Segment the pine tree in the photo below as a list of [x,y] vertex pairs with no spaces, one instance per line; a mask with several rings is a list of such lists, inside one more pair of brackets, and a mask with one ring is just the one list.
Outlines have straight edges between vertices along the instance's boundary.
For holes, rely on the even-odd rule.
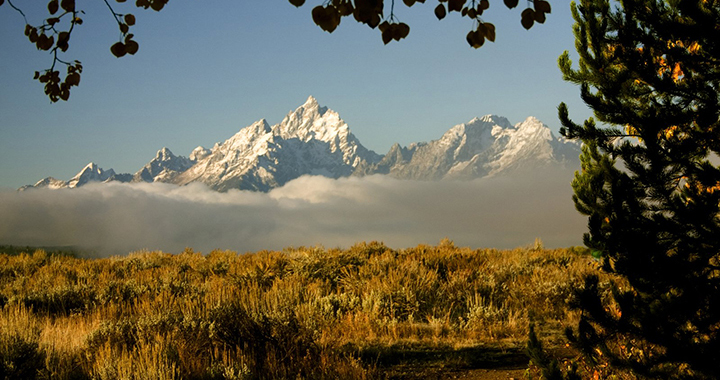
[[720,379],[720,170],[717,166],[720,149],[720,1],[699,0],[581,0],[579,4],[572,3],[576,48],[579,54],[578,69],[573,68],[567,52],[560,57],[559,64],[565,80],[581,85],[581,97],[594,112],[594,117],[580,125],[571,121],[564,103],[559,108],[563,135],[583,141],[582,165],[572,184],[576,208],[588,217],[589,231],[583,241],[602,261],[602,269],[615,275],[621,280],[608,287],[598,283],[597,277],[586,277],[584,288],[578,291],[575,306],[583,312],[579,325],[570,336],[586,355],[586,362],[600,369],[604,363],[617,372],[644,378]]

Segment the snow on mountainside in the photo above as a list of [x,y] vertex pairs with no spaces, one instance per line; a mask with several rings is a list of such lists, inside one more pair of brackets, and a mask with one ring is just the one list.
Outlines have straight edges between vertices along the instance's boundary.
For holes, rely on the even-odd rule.
[[268,191],[302,175],[322,175],[335,178],[351,175],[357,166],[374,164],[380,160],[380,156],[362,146],[336,112],[320,106],[312,95],[305,103],[290,113],[278,124],[270,126],[264,118],[243,129],[226,141],[215,146],[210,153],[191,168],[178,176],[175,183],[182,184],[199,181],[216,190],[242,189]]
[[580,150],[578,144],[553,135],[548,127],[534,117],[530,117],[521,123],[513,126],[506,118],[494,115],[489,115],[452,127],[440,139],[425,143],[416,143],[404,148],[395,144],[378,164],[366,170],[365,174],[380,173],[403,179],[437,180],[442,179],[468,179],[527,171],[548,166],[573,165],[577,163]]
[[195,161],[186,157],[176,156],[167,148],[163,148],[157,152],[155,158],[133,175],[132,182],[172,182],[174,178],[194,165]]
[[303,175],[321,175],[334,178],[356,175],[384,174],[403,179],[437,180],[442,179],[468,179],[528,171],[548,166],[578,165],[579,144],[553,135],[548,127],[532,116],[514,126],[504,117],[489,115],[453,127],[437,140],[412,144],[405,148],[396,143],[385,156],[381,156],[363,146],[336,112],[320,105],[311,95],[304,104],[287,114],[280,123],[270,126],[264,118],[241,130],[224,142],[217,143],[209,150],[198,145],[188,157],[176,156],[166,148],[161,149],[151,161],[134,174],[116,174],[112,169],[104,171],[92,163],[67,182],[48,177],[33,185],[24,186],[21,190],[34,187],[60,188],[81,186],[90,182],[164,182],[182,185],[194,182],[201,182],[218,191],[237,189],[268,191]]

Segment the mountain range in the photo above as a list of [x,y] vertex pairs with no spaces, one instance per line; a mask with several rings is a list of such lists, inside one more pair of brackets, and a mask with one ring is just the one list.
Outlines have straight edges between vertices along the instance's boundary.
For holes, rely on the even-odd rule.
[[489,115],[452,127],[438,140],[410,144],[407,148],[395,143],[386,155],[380,155],[364,147],[336,112],[320,105],[311,95],[304,104],[287,114],[280,123],[270,126],[264,118],[244,128],[224,142],[218,142],[210,150],[200,146],[194,149],[188,157],[174,155],[168,148],[161,148],[154,158],[133,174],[118,174],[112,169],[104,170],[91,162],[68,182],[48,177],[32,185],[23,186],[20,190],[32,188],[74,188],[95,182],[159,182],[183,185],[194,182],[201,182],[218,191],[234,189],[268,191],[303,175],[320,175],[333,178],[382,174],[402,179],[430,180],[451,179],[470,179],[537,170],[546,167],[577,166],[580,147],[578,143],[554,136],[548,126],[532,116],[514,126],[504,117]]

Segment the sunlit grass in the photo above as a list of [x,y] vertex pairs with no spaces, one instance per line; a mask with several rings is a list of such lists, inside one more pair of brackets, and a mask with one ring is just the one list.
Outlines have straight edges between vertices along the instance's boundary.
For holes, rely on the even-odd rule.
[[584,274],[598,271],[591,257],[580,249],[544,249],[540,246],[507,250],[457,248],[448,239],[437,245],[395,250],[375,242],[358,244],[346,250],[315,247],[246,254],[218,250],[205,255],[187,249],[184,253],[137,252],[121,257],[86,259],[37,252],[0,256],[0,356],[4,358],[0,364],[6,376],[63,379],[125,379],[382,378],[385,360],[399,350],[414,349],[461,352],[482,347],[518,350],[525,345],[530,319],[538,324],[546,337],[558,338],[564,326],[576,324],[578,316],[568,312],[565,305]]

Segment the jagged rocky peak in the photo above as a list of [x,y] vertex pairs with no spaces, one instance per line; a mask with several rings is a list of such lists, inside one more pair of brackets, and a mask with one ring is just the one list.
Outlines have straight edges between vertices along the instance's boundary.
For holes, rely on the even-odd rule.
[[167,182],[182,172],[190,168],[196,162],[183,156],[175,156],[167,147],[163,147],[156,154],[155,158],[153,159],[131,177],[134,182]]
[[89,182],[100,182],[105,181],[111,177],[115,175],[114,169],[104,170],[94,163],[92,162],[87,165],[76,175],[68,181],[68,187],[73,188],[81,186],[86,184]]
[[155,160],[162,161],[169,161],[175,158],[176,156],[166,147],[161,148],[156,154]]
[[195,162],[199,161],[211,154],[211,151],[201,146],[197,146],[191,153],[190,152],[189,159]]
[[286,139],[295,138],[304,141],[315,139],[322,141],[328,141],[335,138],[339,135],[345,135],[349,134],[349,129],[344,121],[339,117],[338,113],[325,107],[321,107],[316,98],[310,96],[305,103],[293,111],[290,111],[280,123],[274,127],[274,133],[279,136]]

